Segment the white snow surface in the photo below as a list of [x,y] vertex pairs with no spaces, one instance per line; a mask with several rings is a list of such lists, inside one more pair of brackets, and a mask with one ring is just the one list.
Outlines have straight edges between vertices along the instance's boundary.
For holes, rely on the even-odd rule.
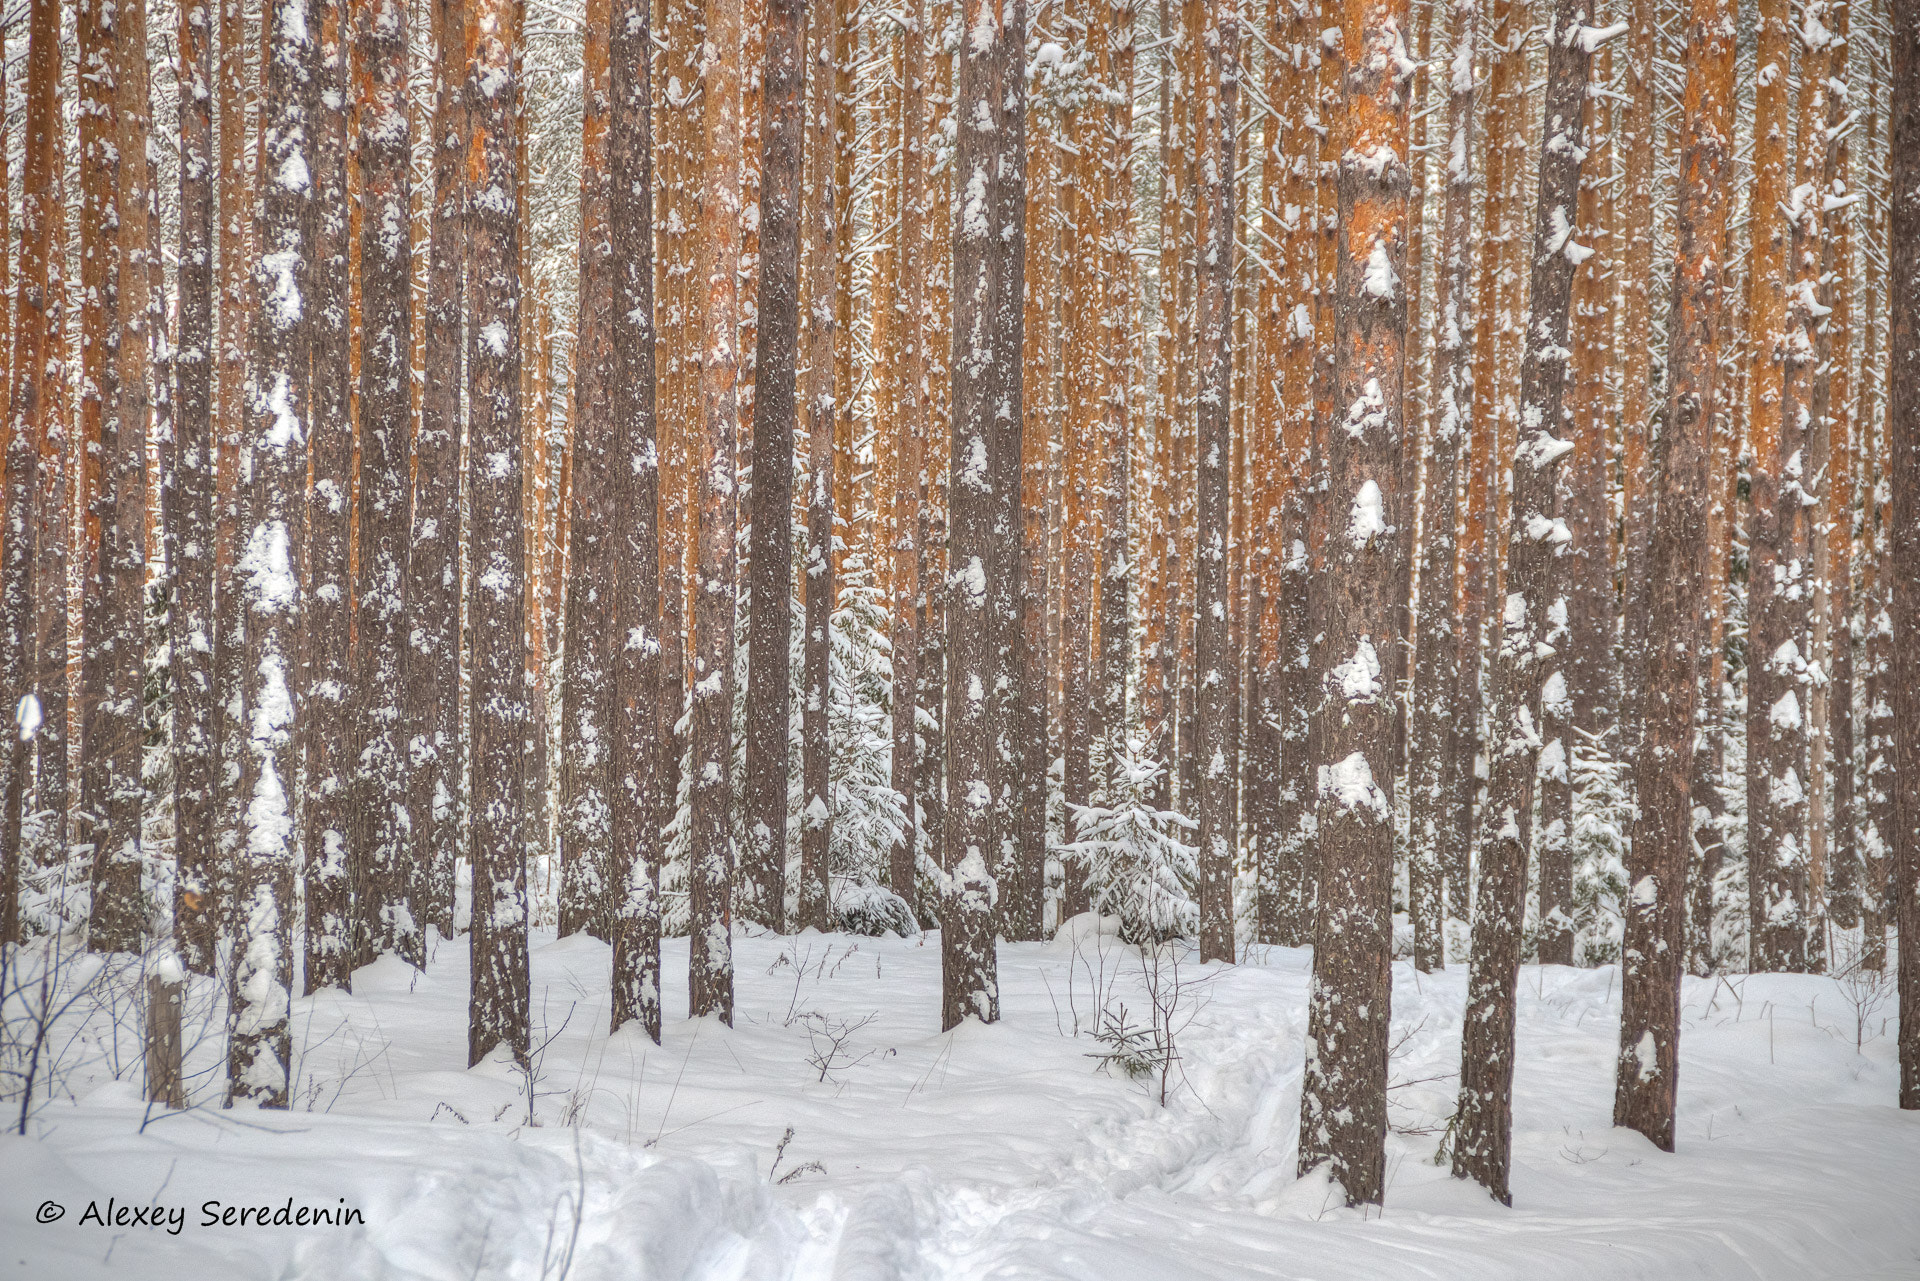
[[[289,1113],[221,1111],[217,1038],[194,1035],[211,984],[196,979],[187,999],[191,1109],[144,1119],[136,1052],[113,1080],[107,1054],[65,1064],[66,1092],[36,1112],[24,1137],[0,1137],[0,1271],[9,1276],[304,1279],[627,1278],[727,1281],[1012,1278],[1150,1281],[1166,1278],[1891,1278],[1920,1276],[1920,1115],[1896,1111],[1892,1027],[1874,1016],[1858,1053],[1853,1013],[1831,977],[1761,976],[1685,981],[1677,1153],[1610,1125],[1620,992],[1617,968],[1524,967],[1520,979],[1512,1210],[1432,1162],[1456,1089],[1465,965],[1427,976],[1395,963],[1386,1209],[1368,1216],[1339,1207],[1323,1176],[1294,1177],[1310,953],[1256,946],[1238,967],[1180,962],[1193,1020],[1178,1042],[1183,1064],[1163,1108],[1146,1085],[1100,1072],[1089,1027],[1103,1002],[1143,1010],[1140,955],[1108,931],[1073,924],[1052,944],[1001,945],[1001,1023],[939,1033],[939,940],[737,933],[737,1026],[686,1019],[686,939],[667,941],[665,1045],[632,1030],[607,1036],[609,951],[598,941],[535,935],[531,987],[538,1059],[530,1124],[527,1076],[500,1056],[466,1068],[467,942],[439,941],[423,976],[390,957],[355,973],[353,992],[294,999],[297,1077]],[[203,1226],[203,1203],[277,1206],[358,1209],[365,1225],[320,1228]],[[183,1211],[182,1231],[79,1223],[90,1201],[105,1212],[108,1199]],[[845,1055],[821,1073],[822,1027],[850,1028]],[[49,1200],[66,1208],[58,1223],[34,1221]]]

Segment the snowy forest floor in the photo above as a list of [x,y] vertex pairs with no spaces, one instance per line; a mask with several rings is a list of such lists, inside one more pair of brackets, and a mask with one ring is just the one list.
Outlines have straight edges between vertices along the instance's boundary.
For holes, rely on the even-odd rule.
[[[940,1034],[938,938],[736,937],[736,1027],[685,1020],[686,940],[668,940],[665,1045],[634,1031],[607,1036],[609,951],[593,939],[536,937],[532,960],[533,1072],[498,1057],[465,1071],[468,976],[466,940],[441,941],[424,975],[390,957],[357,973],[351,997],[332,991],[295,1003],[296,1084],[290,1113],[221,1111],[218,1038],[187,1023],[193,1107],[170,1115],[142,1104],[135,1025],[99,983],[83,1035],[48,1047],[56,1090],[21,1137],[0,1139],[0,1274],[41,1277],[457,1279],[748,1279],[1380,1277],[1920,1278],[1920,1115],[1896,1111],[1892,1001],[1828,977],[1760,975],[1686,981],[1677,1155],[1610,1124],[1619,999],[1618,970],[1525,966],[1520,983],[1512,1210],[1433,1163],[1455,1096],[1465,966],[1427,977],[1395,964],[1387,1208],[1371,1218],[1341,1207],[1323,1180],[1294,1178],[1309,952],[1256,947],[1243,965],[1201,967],[1189,956],[1150,985],[1138,950],[1084,927],[1048,944],[1001,946],[1002,1022]],[[1156,988],[1180,1058],[1165,1093],[1099,1058],[1113,1016],[1150,1029]],[[287,1201],[362,1212],[358,1227],[203,1226],[202,1202],[279,1207]],[[80,1222],[109,1199],[185,1209],[181,1231]],[[65,1207],[58,1223],[34,1221],[45,1201]]]

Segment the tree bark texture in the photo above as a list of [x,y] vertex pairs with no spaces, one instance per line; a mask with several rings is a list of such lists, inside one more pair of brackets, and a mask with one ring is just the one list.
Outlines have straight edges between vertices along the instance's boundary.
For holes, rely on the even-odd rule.
[[1615,1124],[1636,1129],[1664,1151],[1673,1149],[1686,872],[1691,841],[1691,787],[1695,708],[1698,696],[1700,606],[1707,553],[1705,542],[1711,423],[1718,401],[1718,369],[1722,336],[1723,250],[1729,199],[1725,181],[1733,150],[1731,121],[1735,0],[1692,0],[1688,28],[1670,337],[1669,376],[1657,498],[1647,552],[1650,604],[1641,699],[1641,741],[1633,772],[1637,810],[1628,865],[1620,1053],[1616,1068]]
[[1413,65],[1404,46],[1411,11],[1404,0],[1346,0],[1341,13],[1341,97],[1333,348],[1332,405],[1338,416],[1325,430],[1325,538],[1311,608],[1329,660],[1314,727],[1318,798],[1318,906],[1299,1150],[1302,1173],[1327,1161],[1349,1204],[1381,1203],[1384,1192],[1394,773],[1398,701],[1386,684],[1400,618],[1396,483],[1403,441],[1408,115]]

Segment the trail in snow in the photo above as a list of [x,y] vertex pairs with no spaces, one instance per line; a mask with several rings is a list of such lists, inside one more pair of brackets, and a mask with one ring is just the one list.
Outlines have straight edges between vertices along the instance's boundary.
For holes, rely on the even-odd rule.
[[[1616,971],[1527,966],[1521,984],[1512,1211],[1432,1163],[1454,1096],[1465,969],[1428,977],[1396,965],[1387,1208],[1372,1218],[1341,1208],[1323,1179],[1294,1177],[1308,953],[1259,948],[1239,967],[1182,965],[1180,1065],[1164,1108],[1151,1087],[1102,1070],[1092,1029],[1102,1009],[1146,1010],[1138,952],[1088,930],[1051,944],[1002,946],[1003,1023],[938,1033],[938,939],[740,938],[736,1028],[684,1020],[685,941],[670,942],[667,1043],[607,1034],[607,949],[588,939],[548,940],[534,952],[535,1069],[531,1077],[500,1058],[465,1071],[465,941],[442,942],[423,976],[390,959],[358,972],[353,996],[329,992],[295,1004],[302,1055],[290,1114],[219,1111],[216,1037],[199,1037],[189,1057],[200,1107],[172,1117],[145,1113],[128,1021],[113,1040],[112,1006],[101,1004],[61,1065],[62,1096],[0,1147],[0,1275],[335,1278],[685,1278],[689,1281],[1272,1277],[1920,1277],[1920,1117],[1895,1110],[1890,1002],[1861,1027],[1838,982],[1806,975],[1687,982],[1679,1153],[1668,1156],[1610,1123],[1619,988]],[[347,1228],[201,1227],[201,1203],[279,1203],[357,1206],[366,1222]],[[79,1224],[88,1201],[187,1207],[180,1233]],[[47,1199],[70,1207],[58,1224],[33,1221]]]

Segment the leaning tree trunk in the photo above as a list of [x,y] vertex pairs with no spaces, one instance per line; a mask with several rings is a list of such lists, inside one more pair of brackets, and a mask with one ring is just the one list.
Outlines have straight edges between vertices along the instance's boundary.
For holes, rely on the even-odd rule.
[[698,494],[692,706],[690,868],[691,910],[690,1011],[695,1018],[714,1013],[731,1025],[733,1002],[731,939],[733,864],[730,827],[737,500],[735,465],[740,189],[740,64],[742,52],[742,0],[705,0],[706,27],[701,76],[704,100],[700,272],[705,282],[699,397],[703,434],[697,441]]
[[1312,731],[1318,779],[1319,880],[1308,1047],[1302,1093],[1299,1165],[1303,1173],[1327,1161],[1349,1204],[1381,1203],[1384,1196],[1387,1065],[1392,927],[1393,799],[1398,702],[1383,676],[1399,639],[1399,550],[1396,478],[1403,442],[1406,322],[1405,243],[1410,177],[1407,161],[1409,101],[1401,88],[1413,70],[1400,34],[1410,28],[1407,0],[1349,0],[1341,25],[1342,104],[1331,396],[1345,417],[1324,432],[1326,533],[1312,610],[1331,665]]
[[422,367],[426,370],[414,443],[412,525],[406,597],[411,617],[407,671],[408,810],[412,823],[410,844],[415,904],[446,938],[452,933],[455,859],[463,837],[456,820],[464,776],[459,707],[460,522],[459,473],[463,429],[461,396],[465,370],[462,330],[465,261],[463,173],[468,141],[464,89],[468,0],[436,0],[435,27],[438,37],[429,254],[423,322]]
[[652,204],[650,29],[648,0],[615,0],[608,20],[611,61],[608,137],[609,185],[611,405],[618,435],[613,443],[614,635],[622,640],[612,656],[613,676],[611,833],[613,849],[624,852],[613,934],[612,1031],[634,1018],[657,1045],[661,1036],[659,883],[662,822],[666,809],[656,728],[659,663],[658,459],[656,450]]
[[1444,854],[1456,832],[1449,766],[1454,763],[1455,723],[1477,711],[1472,699],[1463,699],[1459,678],[1460,638],[1456,621],[1454,584],[1457,571],[1458,470],[1473,409],[1472,360],[1466,337],[1472,332],[1471,256],[1474,54],[1479,0],[1452,0],[1453,44],[1448,83],[1449,125],[1442,238],[1436,288],[1438,413],[1433,425],[1426,469],[1420,599],[1411,705],[1409,881],[1415,967],[1428,972],[1444,966]]
[[469,569],[475,588],[470,608],[473,819],[468,840],[473,882],[469,1064],[503,1045],[524,1065],[529,1051],[529,972],[523,823],[527,687],[524,652],[525,568],[522,493],[520,371],[520,227],[517,199],[518,7],[514,0],[475,0],[468,29],[465,102],[471,138],[466,166],[472,197],[465,219],[471,291],[468,301],[467,390],[471,451]]
[[1565,702],[1564,678],[1554,644],[1564,645],[1565,595],[1560,563],[1571,535],[1556,513],[1560,460],[1575,447],[1565,400],[1572,286],[1575,270],[1592,251],[1575,240],[1574,210],[1585,152],[1582,110],[1595,44],[1610,33],[1588,26],[1591,0],[1560,0],[1550,33],[1530,289],[1530,320],[1521,371],[1521,436],[1512,463],[1511,517],[1501,634],[1494,651],[1488,802],[1478,843],[1479,866],[1452,1166],[1455,1177],[1474,1179],[1502,1204],[1509,1204],[1516,987],[1525,907],[1531,807],[1543,746],[1539,728],[1544,703]]
[[752,415],[753,461],[745,774],[743,802],[746,846],[742,853],[740,914],[778,932],[785,917],[791,672],[793,480],[796,357],[799,335],[799,254],[806,0],[767,0],[759,219],[759,269]]
[[1893,730],[1896,779],[1892,847],[1892,907],[1898,929],[1900,1108],[1920,1110],[1920,789],[1912,781],[1920,778],[1920,614],[1920,580],[1912,570],[1920,561],[1920,2],[1892,0],[1892,90],[1888,133],[1892,192],[1889,235],[1890,365],[1887,425],[1890,460],[1892,525],[1888,566],[1891,572]]
[[1616,1069],[1615,1124],[1638,1130],[1663,1150],[1672,1151],[1688,857],[1692,833],[1690,793],[1698,684],[1700,607],[1708,549],[1705,545],[1711,422],[1717,405],[1728,169],[1732,158],[1731,119],[1735,0],[1692,0],[1687,43],[1687,85],[1682,123],[1672,312],[1669,323],[1669,378],[1657,493],[1648,550],[1649,610],[1641,700],[1640,750],[1633,773],[1637,809],[1628,864],[1620,1051]]
[[996,598],[997,546],[1010,531],[995,531],[999,507],[995,488],[1012,470],[993,455],[996,444],[1005,449],[1007,428],[1020,420],[1022,289],[1024,258],[1024,0],[982,0],[970,23],[971,35],[958,54],[956,117],[977,123],[959,131],[955,156],[956,189],[962,194],[953,227],[953,407],[949,497],[950,505],[946,731],[946,840],[941,899],[942,1027],[950,1029],[970,1017],[993,1023],[1000,1015],[992,906],[995,892],[991,839],[996,829],[991,783],[997,734],[993,686],[997,629],[989,605]]
[[260,224],[254,404],[251,437],[252,518],[236,565],[245,616],[247,753],[239,776],[247,816],[235,876],[235,959],[229,990],[228,1102],[287,1107],[291,1056],[289,1008],[293,975],[291,933],[296,918],[294,801],[301,580],[298,531],[307,470],[308,374],[311,315],[311,105],[316,56],[305,0],[282,0],[272,12],[265,60],[261,150],[265,180]]
[[[353,844],[354,731],[349,711],[355,679],[351,666],[351,553],[354,434],[350,408],[349,238],[346,112],[322,108],[313,118],[313,272],[310,286],[311,418],[309,453],[312,482],[306,501],[306,595],[302,617],[308,674],[303,707],[306,843],[304,878],[306,921],[304,988],[307,994],[327,985],[348,989],[355,958]],[[346,6],[335,0],[319,0],[315,101],[344,100],[347,90],[347,58],[342,29]]]
[[1230,731],[1233,655],[1230,635],[1227,563],[1230,479],[1231,316],[1238,76],[1239,17],[1221,3],[1211,8],[1204,42],[1212,55],[1211,84],[1199,89],[1205,98],[1199,143],[1205,198],[1201,219],[1199,302],[1198,521],[1195,578],[1199,803],[1198,807],[1200,943],[1202,960],[1235,960],[1234,883],[1235,843]]

